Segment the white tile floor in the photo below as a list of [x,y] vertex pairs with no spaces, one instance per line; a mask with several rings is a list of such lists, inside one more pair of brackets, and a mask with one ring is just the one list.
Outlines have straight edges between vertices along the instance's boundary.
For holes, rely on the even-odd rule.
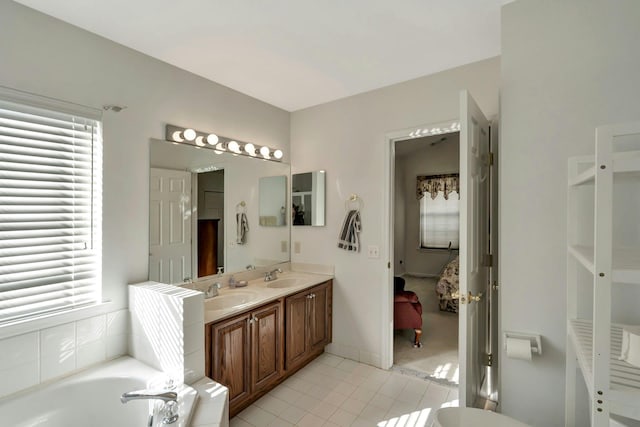
[[313,427],[317,426],[396,427],[428,427],[432,425],[434,412],[441,407],[458,405],[458,389],[395,372],[383,370],[325,353],[319,357],[232,419],[230,427],[285,427],[290,426]]

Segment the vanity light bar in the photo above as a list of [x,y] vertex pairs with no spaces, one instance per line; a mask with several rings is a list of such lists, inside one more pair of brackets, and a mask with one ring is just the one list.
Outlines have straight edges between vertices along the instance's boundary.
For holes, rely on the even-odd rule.
[[283,153],[280,149],[276,149],[265,146],[260,146],[249,142],[245,142],[214,134],[200,131],[190,128],[186,128],[173,125],[167,123],[165,131],[165,139],[173,143],[194,146],[198,148],[205,148],[214,150],[218,155],[225,151],[235,155],[241,155],[273,161],[282,161]]

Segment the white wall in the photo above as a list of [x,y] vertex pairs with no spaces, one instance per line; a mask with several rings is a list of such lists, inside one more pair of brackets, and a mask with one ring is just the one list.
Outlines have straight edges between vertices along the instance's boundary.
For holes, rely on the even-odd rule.
[[146,281],[148,249],[148,155],[150,137],[164,139],[164,123],[196,127],[204,131],[211,130],[223,135],[284,149],[287,160],[289,133],[289,113],[146,56],[127,48],[9,1],[2,1],[0,5],[0,38],[12,41],[0,44],[0,85],[99,108],[106,104],[124,105],[128,108],[117,114],[108,112],[104,114],[104,220],[103,269],[104,295],[119,306],[127,307],[126,283]]
[[[383,308],[383,297],[390,285],[386,283],[387,263],[392,258],[383,239],[385,205],[385,134],[394,130],[459,118],[459,90],[468,88],[488,116],[494,116],[498,111],[499,58],[495,58],[292,113],[291,126],[292,174],[316,170],[326,170],[327,184],[327,227],[293,227],[292,242],[301,242],[301,253],[292,255],[292,261],[335,265],[334,300],[334,336],[329,351],[364,362],[380,366],[383,328],[379,314]],[[337,248],[337,238],[345,213],[345,202],[353,192],[363,199],[361,243],[363,250],[359,253],[347,253]],[[367,259],[367,245],[379,245],[381,257],[377,259]]]
[[[400,169],[404,175],[403,179],[405,199],[404,214],[404,268],[407,273],[422,276],[438,276],[447,262],[458,254],[456,252],[452,253],[434,250],[420,250],[419,202],[416,198],[416,176],[421,175],[459,173],[459,133],[447,135],[447,141],[422,149],[398,159],[396,167]],[[396,207],[396,219],[401,215],[398,205]]]
[[[0,53],[0,85],[97,108],[107,104],[126,105],[126,109],[117,114],[109,112],[104,114],[103,298],[113,300],[112,311],[127,307],[127,283],[146,281],[148,274],[148,192],[149,138],[164,139],[164,124],[169,123],[194,127],[243,140],[280,148],[285,152],[285,160],[289,159],[289,113],[161,62],[77,28],[9,1],[0,1]],[[1,341],[4,354],[21,354],[22,348],[15,347],[8,341]]]
[[640,3],[634,0],[583,0],[551,1],[525,0],[506,5],[502,10],[500,208],[500,288],[502,329],[537,332],[543,335],[543,356],[530,363],[501,357],[501,411],[533,425],[550,427],[564,425],[564,391],[566,287],[566,204],[567,160],[570,156],[594,153],[594,128],[602,124],[640,119],[640,57],[637,44],[640,39]]

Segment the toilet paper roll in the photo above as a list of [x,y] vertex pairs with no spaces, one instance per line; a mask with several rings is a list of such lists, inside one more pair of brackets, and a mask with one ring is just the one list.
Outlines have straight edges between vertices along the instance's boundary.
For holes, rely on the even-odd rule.
[[506,347],[507,357],[512,358],[526,360],[531,360],[532,358],[531,340],[512,338],[507,338],[506,343]]

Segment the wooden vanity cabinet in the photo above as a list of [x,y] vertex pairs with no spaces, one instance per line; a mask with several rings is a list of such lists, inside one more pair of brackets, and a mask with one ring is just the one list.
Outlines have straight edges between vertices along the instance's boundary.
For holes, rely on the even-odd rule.
[[285,370],[295,370],[323,351],[325,346],[331,341],[332,327],[332,280],[324,283],[289,297],[285,298],[285,309],[286,317],[285,326],[286,330],[285,357]]
[[331,340],[332,329],[332,281],[330,280],[317,286],[278,300],[255,309],[216,323],[207,324],[205,330],[205,371],[207,376],[229,388],[229,412],[232,417],[321,353]]
[[212,350],[207,356],[209,362],[207,368],[208,376],[229,388],[229,398],[230,412],[234,414],[246,405],[253,396],[279,380],[283,369],[283,321],[281,300],[257,309],[209,326],[205,337],[209,337],[207,348]]

